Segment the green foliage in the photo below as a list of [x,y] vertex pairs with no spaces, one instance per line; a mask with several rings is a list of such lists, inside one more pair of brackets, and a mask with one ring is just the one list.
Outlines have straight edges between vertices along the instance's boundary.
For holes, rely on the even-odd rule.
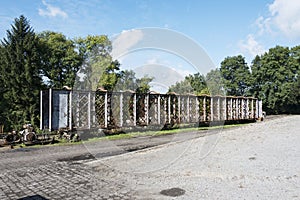
[[109,66],[105,68],[105,71],[101,77],[99,81],[98,86],[103,88],[104,89],[109,91],[113,91],[118,81],[121,77],[120,67],[120,63],[117,61],[113,61]]
[[4,72],[3,74],[2,67],[4,63],[4,60],[2,59],[4,55],[5,49],[0,45],[0,77],[0,85],[3,87],[0,87],[0,125],[4,125],[6,121],[5,116],[6,111],[7,113],[7,102],[5,100],[3,95],[4,93],[7,89],[4,87],[2,86],[5,86],[4,78],[5,74]]
[[[113,61],[110,55],[112,48],[111,43],[106,35],[95,36],[88,36],[85,38],[78,38],[74,41],[66,38],[63,34],[49,31],[46,31],[36,35],[24,16],[20,16],[14,23],[11,30],[7,31],[7,38],[4,38],[0,46],[0,83],[2,87],[0,87],[0,124],[5,124],[6,130],[19,129],[22,124],[26,123],[30,123],[34,125],[38,123],[39,99],[39,90],[49,87],[60,89],[64,86],[72,87],[75,89],[81,89],[96,90],[99,86],[111,91],[117,88],[117,82],[123,82],[120,88],[127,89],[133,89],[137,92],[145,93],[150,91],[150,82],[154,79],[147,77],[136,79],[134,72],[120,71],[120,64],[117,60]],[[80,83],[74,87],[75,82]]]
[[120,64],[117,60],[113,61],[111,55],[110,55],[112,48],[111,42],[106,35],[100,35],[98,36],[88,36],[85,38],[76,38],[76,46],[84,60],[83,64],[79,72],[83,80],[77,80],[78,85],[74,87],[77,89],[82,89],[95,90],[100,87],[106,90],[112,91],[131,90],[135,90],[147,92],[151,89],[149,84],[152,80],[151,78],[145,77],[138,79],[135,77],[135,73],[132,71],[121,71]]
[[226,91],[227,95],[240,96],[244,96],[249,94],[250,78],[251,74],[248,66],[246,62],[245,63],[245,58],[240,55],[237,56],[229,57],[228,57],[224,59],[221,63],[220,71],[223,78],[224,84]]
[[16,18],[10,30],[7,31],[7,38],[4,38],[1,44],[1,64],[0,68],[2,76],[1,77],[1,107],[5,106],[5,111],[0,114],[5,116],[6,127],[11,127],[18,130],[22,124],[27,123],[36,124],[38,119],[38,106],[39,90],[43,87],[41,76],[40,78],[41,64],[39,57],[38,48],[39,41],[29,23],[25,17],[21,15],[19,18]]
[[115,65],[112,60],[110,53],[112,49],[111,43],[106,35],[101,35],[97,36],[88,36],[85,38],[76,38],[76,46],[80,54],[84,60],[79,72],[83,80],[77,80],[78,85],[75,86],[76,89],[82,89],[93,90],[95,91],[98,87],[99,82],[103,75],[107,67],[110,67],[111,65]]
[[47,85],[52,88],[61,89],[63,88],[63,86],[73,87],[75,80],[76,75],[82,63],[83,59],[75,49],[75,45],[73,41],[66,38],[63,34],[47,31],[39,34],[38,36],[40,40],[40,46],[41,60],[43,64],[42,72],[43,76],[45,76],[47,81]]
[[174,92],[178,94],[182,94],[193,93],[193,89],[188,79],[186,77],[184,80],[180,82],[176,82],[176,84],[169,87],[168,93],[169,92]]
[[135,76],[135,72],[132,70],[123,70],[125,71],[121,71],[121,75],[120,78],[117,83],[114,90],[117,91],[124,91],[129,90],[134,91],[138,93],[146,93],[150,91],[150,83],[153,79],[153,78],[145,76],[141,78],[140,79]]
[[251,72],[245,60],[245,58],[240,55],[231,57],[226,57],[221,63],[220,69],[211,70],[205,77],[205,82],[200,74],[186,76],[183,81],[177,83],[169,88],[169,91],[181,94],[184,93],[205,94],[212,95],[253,96],[263,101],[263,109],[271,114],[290,113],[300,113],[300,82],[299,77],[300,67],[300,46],[297,46],[290,49],[286,47],[276,46],[263,55],[255,57],[251,65]]
[[123,91],[128,90],[135,91],[138,86],[137,85],[137,80],[135,74],[136,73],[132,70],[125,70],[121,72],[121,77],[118,82],[115,88],[116,91]]
[[213,95],[219,95],[226,96],[226,92],[224,87],[222,75],[219,69],[214,69],[212,70],[206,74],[205,81],[206,79],[207,89],[201,92],[204,94]]
[[150,82],[154,79],[151,77],[145,76],[141,78],[136,80],[137,86],[136,92],[139,93],[146,93],[150,92]]
[[190,82],[191,86],[193,89],[193,93],[198,94],[207,87],[205,79],[205,76],[199,73],[197,73],[193,75],[190,75],[186,77],[189,82]]
[[107,55],[111,52],[112,48],[111,43],[107,36],[106,35],[92,36],[90,35],[85,38],[77,38],[76,40],[76,44],[80,54],[84,56],[84,58],[87,58],[94,55]]
[[189,94],[187,93],[195,94],[199,94],[204,90],[205,90],[207,86],[205,81],[205,77],[201,74],[199,73],[195,73],[197,74],[186,76],[184,80],[180,82],[177,82],[176,84],[169,87],[169,92],[174,92],[180,94]]
[[277,114],[280,113],[300,113],[300,103],[299,99],[300,95],[299,88],[299,74],[300,52],[300,47],[298,46],[291,49],[285,47],[277,46],[274,48],[272,48],[262,56],[258,56],[253,60],[251,68],[252,70],[252,87],[251,92],[257,97],[263,100],[264,111],[265,110],[269,113]]

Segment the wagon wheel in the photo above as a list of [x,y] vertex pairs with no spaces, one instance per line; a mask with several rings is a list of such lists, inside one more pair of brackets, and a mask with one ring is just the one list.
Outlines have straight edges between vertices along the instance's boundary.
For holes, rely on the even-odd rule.
[[37,138],[34,132],[29,132],[26,136],[26,140],[28,141],[32,141],[31,142],[36,140]]
[[12,134],[8,134],[10,135],[7,135],[5,139],[7,143],[19,142],[20,141],[20,137],[18,135]]
[[5,139],[7,143],[12,143],[14,140],[14,135],[10,134],[8,135],[7,135]]

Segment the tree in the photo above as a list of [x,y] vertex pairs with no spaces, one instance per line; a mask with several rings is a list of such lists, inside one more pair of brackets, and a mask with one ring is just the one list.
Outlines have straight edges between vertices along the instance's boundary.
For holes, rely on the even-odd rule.
[[174,92],[178,94],[182,94],[193,93],[193,89],[191,85],[189,80],[186,77],[183,81],[177,82],[176,81],[175,85],[171,85],[168,90],[168,92]]
[[137,87],[135,91],[137,92],[135,93],[146,93],[150,92],[150,82],[154,79],[151,77],[145,76],[139,79],[136,79],[136,81]]
[[206,79],[207,90],[202,91],[202,93],[212,95],[219,95],[226,96],[226,89],[225,89],[223,84],[224,82],[221,74],[219,69],[212,69],[211,71],[206,74],[205,81]]
[[190,82],[191,86],[193,89],[193,93],[197,95],[201,93],[205,88],[207,88],[206,82],[205,80],[205,76],[199,73],[197,73],[193,75],[190,75],[186,77],[189,82]]
[[264,82],[263,76],[261,68],[262,67],[261,56],[256,55],[256,56],[253,60],[251,64],[251,75],[249,80],[250,82],[250,93],[254,96],[260,99],[262,99],[264,98],[264,94],[260,92],[262,88],[262,86]]
[[98,86],[103,88],[104,89],[109,91],[113,91],[114,90],[116,85],[118,81],[121,77],[120,67],[120,63],[117,61],[113,61],[109,66],[105,68],[105,73],[103,73],[103,74],[99,80],[98,85]]
[[300,112],[300,46],[292,47],[290,51],[289,64],[291,68],[291,74],[290,76],[292,84],[291,85],[290,93],[288,96],[287,102],[288,106],[289,113],[295,113],[299,114]]
[[288,47],[277,46],[272,48],[262,56],[257,56],[252,63],[251,69],[252,69],[253,84],[252,92],[255,96],[262,100],[263,100],[263,108],[269,113],[275,114],[284,113],[299,113],[299,84],[298,80],[299,72],[300,54],[299,47],[295,47],[290,50]]
[[[107,67],[111,67],[111,65],[114,65],[112,59],[110,55],[112,48],[111,42],[106,35],[101,35],[97,36],[88,36],[85,38],[76,38],[76,47],[83,59],[83,63],[79,71],[79,75],[77,81],[78,85],[74,87],[78,89],[96,90],[98,87],[99,81],[105,71]],[[82,80],[78,79],[80,75]]]
[[240,55],[236,56],[230,57],[226,57],[221,63],[221,66],[220,71],[224,81],[224,87],[225,85],[227,95],[242,96],[250,95],[249,94],[249,85],[250,87],[249,79],[251,74],[248,66],[246,62],[245,63],[245,58]]
[[4,38],[1,42],[1,70],[2,78],[1,76],[2,86],[3,98],[6,103],[5,119],[8,126],[5,127],[12,127],[17,130],[22,124],[27,123],[36,124],[38,119],[38,106],[39,90],[43,87],[41,76],[40,78],[41,66],[38,51],[38,45],[39,41],[30,25],[28,20],[22,15],[20,17],[15,19],[11,29],[7,31],[7,38]]
[[4,54],[4,49],[0,43],[0,46],[0,78],[0,85],[3,87],[0,87],[0,125],[4,125],[6,121],[5,117],[5,113],[6,113],[8,106],[7,108],[6,102],[3,95],[6,90],[6,88],[2,86],[4,86],[4,77],[5,75],[3,71],[2,72],[2,67],[4,64],[3,56]]
[[112,49],[112,45],[111,42],[106,35],[100,35],[98,36],[88,36],[85,38],[80,38],[76,39],[76,46],[84,60],[83,64],[78,74],[82,77],[82,80],[77,80],[78,84],[75,88],[80,89],[95,90],[99,87],[110,91],[131,90],[137,90],[138,87],[140,90],[145,92],[151,89],[149,83],[153,80],[150,78],[144,77],[140,79],[137,79],[134,72],[126,70],[122,71],[120,68],[120,64],[117,60],[113,60],[110,54]]
[[123,91],[128,90],[135,91],[138,86],[137,87],[137,82],[135,74],[136,73],[132,70],[125,70],[121,72],[121,76],[115,88],[115,90],[119,91]]
[[150,91],[150,82],[154,79],[151,77],[145,76],[141,78],[137,78],[135,75],[135,72],[132,70],[123,70],[125,71],[121,71],[120,77],[115,87],[115,91],[124,91],[129,90],[134,91],[138,93],[146,93]]
[[195,74],[186,76],[184,80],[180,82],[177,82],[176,84],[169,87],[169,92],[174,92],[179,94],[183,94],[192,93],[198,95],[196,94],[201,94],[201,92],[207,88],[206,81],[205,83],[205,78],[202,74],[198,73]]
[[41,58],[43,65],[42,73],[45,78],[46,76],[47,84],[50,87],[60,89],[64,86],[73,87],[75,80],[76,74],[81,66],[83,59],[81,55],[76,51],[74,41],[67,39],[63,34],[47,31],[39,34],[38,36],[40,40],[40,46]]

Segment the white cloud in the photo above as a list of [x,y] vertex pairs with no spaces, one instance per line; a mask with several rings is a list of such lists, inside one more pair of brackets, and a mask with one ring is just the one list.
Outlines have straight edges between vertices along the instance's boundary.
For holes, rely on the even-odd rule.
[[271,33],[272,31],[270,26],[270,22],[271,18],[265,18],[262,16],[261,16],[256,20],[255,24],[258,28],[259,30],[258,34],[261,35],[263,35],[265,33]]
[[274,2],[268,6],[269,16],[265,17],[262,16],[257,19],[256,24],[257,24],[260,31],[260,33],[267,33],[279,31],[289,38],[300,38],[300,1],[298,0],[274,0]]
[[172,70],[176,71],[178,73],[183,77],[185,77],[192,74],[194,74],[196,73],[187,69],[176,68],[172,68]]
[[260,55],[264,53],[265,51],[264,47],[256,41],[253,35],[251,34],[250,33],[247,37],[246,41],[244,40],[239,42],[239,46],[242,51],[243,52],[244,52],[251,55],[253,57],[257,55]]
[[58,7],[53,6],[49,4],[44,1],[42,1],[43,3],[46,7],[45,11],[44,9],[38,9],[39,13],[40,16],[44,16],[53,17],[60,16],[64,18],[67,18],[68,17],[67,13],[63,11]]
[[133,50],[130,48],[133,48],[137,43],[143,39],[143,33],[141,30],[137,30],[133,29],[133,30],[124,31],[119,35],[112,41],[112,51],[111,56],[112,54],[113,59],[119,59],[119,57],[123,56],[131,50]]
[[[156,56],[153,57],[145,61],[145,64],[148,65],[154,64],[155,65],[168,66],[171,70],[175,71],[179,74],[184,77],[190,74],[193,74],[197,72],[192,71],[190,71],[192,70],[186,67],[188,66],[183,65],[180,63],[173,63],[168,60],[173,58],[173,56],[177,57],[174,55],[171,55],[171,57],[169,57],[166,59],[162,59]],[[169,67],[171,66],[176,66],[174,67]]]

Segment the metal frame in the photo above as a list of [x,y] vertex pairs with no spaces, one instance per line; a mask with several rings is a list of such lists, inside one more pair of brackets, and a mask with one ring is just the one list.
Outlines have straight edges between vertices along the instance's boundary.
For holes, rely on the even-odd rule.
[[[182,95],[178,95],[174,93],[166,94],[161,94],[152,92],[145,94],[136,93],[131,91],[118,92],[98,91],[70,91],[63,90],[63,94],[68,94],[68,102],[65,106],[67,107],[68,113],[66,117],[68,118],[68,123],[67,127],[52,127],[54,102],[53,89],[45,90],[40,92],[40,129],[46,129],[53,130],[58,128],[79,129],[83,129],[102,128],[109,129],[126,127],[149,126],[163,126],[167,124],[187,124],[204,123],[216,121],[247,120],[254,120],[263,117],[262,108],[262,102],[255,98],[251,97],[214,96],[204,95],[197,96],[192,94]],[[59,93],[60,90],[54,90]]]

